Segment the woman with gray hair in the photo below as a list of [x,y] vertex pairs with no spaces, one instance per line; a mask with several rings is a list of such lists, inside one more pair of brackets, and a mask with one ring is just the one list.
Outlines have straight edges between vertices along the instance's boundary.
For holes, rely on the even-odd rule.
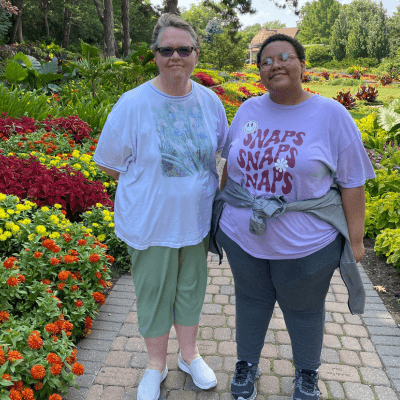
[[159,19],[153,33],[152,48],[159,71],[157,77],[124,94],[113,108],[103,129],[94,157],[100,169],[119,181],[115,201],[115,230],[118,237],[127,243],[132,262],[131,271],[136,290],[139,330],[145,341],[149,357],[146,370],[138,389],[138,400],[157,400],[160,394],[160,385],[167,375],[166,357],[170,328],[174,325],[180,349],[178,359],[180,369],[190,374],[195,384],[202,389],[214,388],[217,383],[215,375],[199,354],[196,344],[200,314],[204,299],[207,281],[207,251],[213,200],[218,187],[215,152],[223,148],[228,129],[225,110],[214,92],[189,79],[199,57],[199,39],[190,25],[173,14],[164,14]]

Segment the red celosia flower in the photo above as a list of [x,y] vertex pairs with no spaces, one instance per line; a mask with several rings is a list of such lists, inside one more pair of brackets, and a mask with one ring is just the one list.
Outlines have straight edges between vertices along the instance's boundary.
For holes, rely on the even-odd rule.
[[39,349],[41,348],[43,344],[43,340],[37,335],[32,335],[32,333],[29,337],[27,343],[29,348],[30,347],[32,349]]
[[37,364],[33,366],[30,371],[32,377],[37,380],[43,379],[46,375],[46,371],[44,367],[42,365],[38,364]]
[[34,252],[33,257],[36,258],[41,258],[43,254],[40,252]]
[[7,359],[8,361],[13,362],[19,360],[23,360],[23,358],[21,354],[17,351],[8,351],[7,355]]
[[53,394],[49,396],[49,400],[62,400],[62,397],[60,395],[56,394]]
[[7,281],[6,280],[7,285],[13,287],[18,286],[19,282],[19,280],[15,277],[9,277]]
[[60,328],[55,324],[54,323],[50,323],[46,325],[45,328],[46,331],[52,334],[56,334],[60,332]]
[[62,369],[62,366],[59,364],[54,364],[50,369],[51,373],[55,376],[60,374]]
[[5,311],[0,311],[0,324],[2,324],[4,322],[9,320],[9,318],[10,314]]
[[90,262],[95,263],[99,261],[100,260],[100,256],[98,254],[94,253],[89,256],[89,260]]
[[87,241],[84,239],[79,239],[78,241],[78,245],[81,246],[82,246],[86,245]]
[[43,279],[41,282],[46,285],[50,285],[51,283],[52,282],[48,279]]
[[80,300],[78,300],[74,303],[77,308],[79,308],[83,306],[83,302]]
[[35,390],[37,391],[42,389],[43,387],[43,383],[41,382],[37,382],[34,386]]
[[103,305],[105,301],[105,297],[102,293],[98,292],[95,292],[91,295],[94,297],[95,301],[101,305]]
[[61,360],[59,356],[58,356],[54,353],[49,353],[46,358],[47,362],[52,365],[55,364],[61,363]]
[[52,258],[51,257],[50,262],[52,265],[56,265],[59,264],[60,261],[56,258]]
[[25,388],[24,390],[23,388],[22,395],[24,400],[35,400],[34,395],[34,393],[32,389],[30,388]]
[[84,371],[84,367],[79,363],[74,363],[72,366],[72,372],[76,375],[83,375]]
[[[68,278],[71,274],[71,272],[69,271],[60,271],[58,274],[58,279],[63,281],[68,279]],[[64,256],[64,258],[67,257],[69,256]]]
[[21,393],[17,391],[13,388],[10,391],[9,395],[9,399],[12,400],[21,400],[22,398],[22,397]]

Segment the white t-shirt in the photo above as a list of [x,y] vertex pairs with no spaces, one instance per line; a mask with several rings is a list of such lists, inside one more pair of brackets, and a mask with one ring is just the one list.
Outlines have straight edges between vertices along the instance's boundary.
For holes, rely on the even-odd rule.
[[120,172],[115,201],[115,227],[116,235],[130,246],[141,251],[151,246],[161,246],[177,248],[200,243],[209,232],[213,200],[218,184],[215,153],[223,148],[228,130],[226,115],[222,104],[214,92],[192,81],[192,91],[184,96],[170,96],[158,90],[149,81],[121,96],[109,115],[102,131],[93,160],[100,165]]
[[[234,181],[242,184],[254,196],[268,198],[274,195],[283,195],[288,202],[324,197],[334,182],[344,188],[364,186],[365,180],[374,178],[375,174],[361,141],[361,136],[355,123],[346,109],[336,101],[316,95],[297,105],[281,105],[273,102],[267,94],[261,97],[249,99],[239,109],[232,123],[222,155],[228,162],[228,175]],[[224,233],[250,254],[260,259],[294,259],[304,257],[323,248],[335,239],[337,232],[331,225],[309,214],[300,212],[289,212],[267,221],[265,236],[257,236],[249,232],[249,225],[252,209],[238,208],[226,204],[220,220],[220,226]]]

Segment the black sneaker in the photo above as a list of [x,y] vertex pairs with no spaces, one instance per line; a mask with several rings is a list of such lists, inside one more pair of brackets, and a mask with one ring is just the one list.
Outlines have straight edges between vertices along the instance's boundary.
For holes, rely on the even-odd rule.
[[260,371],[258,364],[254,364],[250,367],[246,361],[238,361],[236,364],[235,373],[231,385],[231,392],[235,400],[254,400],[257,394],[257,391],[254,383],[255,379],[259,377]]
[[295,388],[291,400],[318,400],[320,392],[318,386],[318,372],[309,370],[296,370],[295,377]]

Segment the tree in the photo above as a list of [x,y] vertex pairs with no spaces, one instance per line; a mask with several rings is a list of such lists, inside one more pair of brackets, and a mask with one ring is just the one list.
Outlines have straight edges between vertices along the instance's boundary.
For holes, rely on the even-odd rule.
[[180,17],[191,25],[195,30],[200,37],[204,38],[206,34],[206,26],[210,20],[216,20],[220,24],[223,22],[219,20],[219,14],[215,10],[208,6],[201,3],[198,4],[191,4],[189,10],[183,10]]
[[395,53],[399,50],[400,50],[400,6],[399,4],[396,11],[389,20],[388,22],[389,34],[389,39],[390,53],[391,55]]
[[71,26],[72,16],[72,8],[77,4],[78,0],[71,0],[71,2],[65,4],[64,13],[64,18],[63,43],[63,47],[67,49],[69,46],[69,42]]
[[178,0],[164,0],[164,13],[169,13],[178,14]]
[[46,37],[50,37],[50,33],[48,21],[48,12],[49,0],[42,0],[41,3],[40,3],[44,13],[43,20],[44,18],[45,33],[46,31]]
[[266,29],[270,30],[275,29],[279,29],[286,28],[286,23],[284,23],[278,20],[273,20],[275,21],[269,21],[262,25],[262,29]]
[[126,58],[129,55],[130,51],[130,33],[129,12],[129,0],[121,0],[121,9],[122,15],[121,19],[122,33],[122,42],[123,54]]
[[17,38],[17,34],[20,42],[22,43],[23,39],[22,32],[22,17],[24,4],[24,0],[20,0],[17,6],[19,10],[14,27],[13,35],[12,38],[12,42],[16,42]]
[[321,43],[328,44],[331,34],[331,30],[340,12],[340,3],[336,0],[317,0],[312,2],[308,2],[301,8],[300,15],[300,19],[298,24],[299,32],[296,38],[303,44],[316,44]]
[[334,24],[332,30],[332,34],[330,40],[330,44],[331,50],[335,58],[340,61],[345,58],[346,54],[346,48],[348,33],[347,19],[345,13],[340,13],[340,14]]
[[119,57],[118,50],[118,45],[115,39],[114,34],[114,30],[113,7],[112,0],[104,0],[104,10],[99,0],[93,0],[96,7],[97,13],[101,22],[102,22],[104,29],[104,57],[106,58],[111,56],[115,56]]

